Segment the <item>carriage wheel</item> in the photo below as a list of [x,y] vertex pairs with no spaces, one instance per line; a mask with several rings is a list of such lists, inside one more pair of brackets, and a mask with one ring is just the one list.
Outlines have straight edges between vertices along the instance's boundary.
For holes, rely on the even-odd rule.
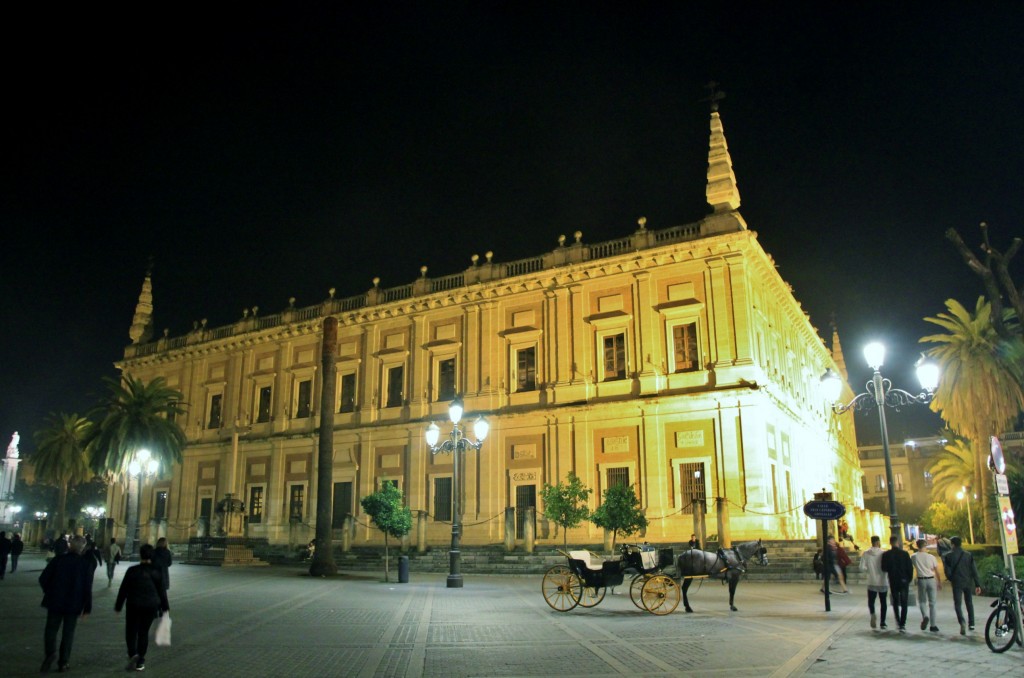
[[582,584],[577,576],[565,565],[557,565],[550,568],[544,576],[542,582],[542,592],[548,605],[555,610],[564,612],[572,609],[577,606],[582,597]]
[[578,604],[582,607],[589,608],[594,607],[600,603],[604,599],[606,592],[606,587],[583,587],[581,596]]
[[643,586],[641,597],[645,608],[654,615],[668,615],[676,609],[681,599],[680,585],[673,579],[666,575],[654,575]]
[[637,574],[632,578],[630,586],[630,598],[634,605],[641,610],[645,609],[642,600],[642,590],[645,583],[650,579],[650,575],[644,574]]

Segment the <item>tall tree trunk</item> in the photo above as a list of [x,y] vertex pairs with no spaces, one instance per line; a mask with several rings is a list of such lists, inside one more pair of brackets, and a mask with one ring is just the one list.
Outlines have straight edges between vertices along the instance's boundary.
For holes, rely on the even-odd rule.
[[337,342],[337,319],[332,316],[324,319],[322,362],[322,382],[318,452],[317,496],[316,519],[316,547],[310,569],[310,574],[314,576],[334,575],[338,572],[333,557],[332,532],[334,426]]
[[388,535],[386,531],[385,532],[385,583],[389,583],[389,548]]
[[59,535],[67,528],[66,511],[66,506],[68,491],[68,482],[63,482],[60,486],[59,491],[57,508],[53,523]]

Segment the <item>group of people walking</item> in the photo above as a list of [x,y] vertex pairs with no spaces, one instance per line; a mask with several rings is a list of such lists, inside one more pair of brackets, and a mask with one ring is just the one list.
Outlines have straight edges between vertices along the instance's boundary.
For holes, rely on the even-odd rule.
[[[917,551],[912,555],[902,549],[898,537],[890,537],[890,550],[881,550],[880,537],[872,536],[870,548],[862,552],[860,559],[862,569],[867,573],[868,603],[871,628],[886,629],[887,598],[890,594],[896,624],[900,633],[905,633],[910,583],[916,579],[918,602],[921,615],[920,629],[938,633],[936,606],[937,592],[943,587],[938,558],[927,552],[925,539],[917,539]],[[981,591],[979,575],[972,554],[962,549],[962,539],[956,536],[949,539],[949,550],[942,555],[943,572],[953,588],[954,608],[962,636],[975,629],[975,614],[972,595],[980,595]],[[876,615],[876,599],[880,609]],[[966,618],[963,612],[964,605],[967,610]]]
[[16,572],[19,558],[24,548],[24,544],[19,533],[14,533],[12,538],[8,538],[5,531],[0,531],[0,580],[4,579],[8,561],[10,558],[11,566],[11,573]]
[[[40,671],[46,674],[56,661],[59,672],[67,672],[78,620],[84,620],[92,613],[94,572],[103,559],[106,563],[109,588],[122,552],[114,540],[102,550],[81,535],[68,539],[62,538],[55,543],[54,556],[47,564],[39,578],[44,595],[42,605],[48,611],[44,634],[44,658]],[[172,556],[165,539],[161,538],[156,547],[144,543],[139,550],[140,564],[129,567],[122,580],[114,606],[115,613],[125,610],[125,637],[129,659],[127,670],[144,671],[150,630],[155,618],[169,611],[167,592],[169,585],[168,569],[172,563]],[[56,545],[62,541],[66,543],[66,549]],[[57,644],[58,631],[61,635],[59,650]]]

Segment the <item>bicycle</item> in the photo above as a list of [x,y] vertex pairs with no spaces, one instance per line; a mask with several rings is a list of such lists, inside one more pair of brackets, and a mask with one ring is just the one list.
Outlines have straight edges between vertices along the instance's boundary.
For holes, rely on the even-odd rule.
[[[990,615],[986,623],[985,632],[986,643],[992,652],[1001,653],[1006,652],[1015,641],[1019,645],[1024,645],[1018,634],[1016,619],[1024,599],[1024,581],[993,572],[991,576],[1003,582],[1001,593],[991,606],[995,608]],[[1016,584],[1018,598],[1015,602],[1012,593]]]

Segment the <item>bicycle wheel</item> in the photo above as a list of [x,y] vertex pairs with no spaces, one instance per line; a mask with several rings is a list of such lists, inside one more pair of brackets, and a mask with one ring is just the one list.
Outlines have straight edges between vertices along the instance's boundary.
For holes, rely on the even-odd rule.
[[597,605],[604,599],[606,592],[606,587],[583,587],[581,596],[578,604],[582,607],[589,608]]
[[634,605],[641,610],[645,609],[642,599],[642,590],[644,585],[649,578],[649,575],[643,574],[637,574],[632,579],[630,585],[630,598]]
[[990,650],[996,653],[1002,653],[1008,650],[1016,640],[1017,630],[1013,611],[1006,603],[1002,603],[994,609],[987,621],[985,629],[985,640]]
[[542,579],[542,593],[549,606],[558,611],[569,611],[578,605],[582,595],[582,584],[578,577],[565,565],[556,565],[549,569]]

